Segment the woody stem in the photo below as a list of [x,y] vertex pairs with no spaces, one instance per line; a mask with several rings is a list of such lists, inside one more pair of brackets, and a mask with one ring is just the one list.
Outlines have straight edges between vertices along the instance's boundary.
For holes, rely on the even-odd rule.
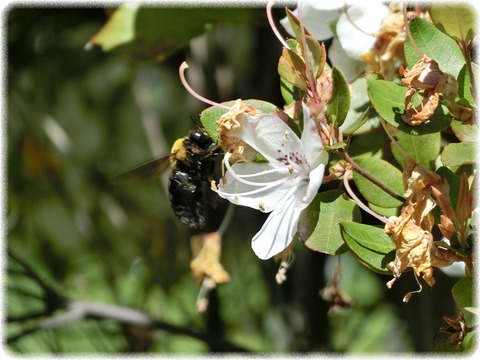
[[352,169],[368,180],[375,184],[388,194],[394,198],[404,203],[406,200],[404,197],[396,193],[395,191],[375,177],[366,171],[355,162],[343,149],[337,152],[340,157],[349,163],[352,167]]

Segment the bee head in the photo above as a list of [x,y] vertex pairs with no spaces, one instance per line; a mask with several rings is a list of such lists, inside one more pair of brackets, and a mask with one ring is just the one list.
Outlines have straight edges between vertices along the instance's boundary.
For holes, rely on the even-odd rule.
[[208,134],[202,129],[200,128],[196,128],[198,129],[191,130],[188,136],[189,140],[203,150],[207,149],[211,146],[213,141],[212,140]]

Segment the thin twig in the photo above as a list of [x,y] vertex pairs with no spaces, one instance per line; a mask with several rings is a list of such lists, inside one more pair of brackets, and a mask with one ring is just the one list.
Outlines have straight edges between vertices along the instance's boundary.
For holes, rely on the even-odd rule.
[[339,156],[340,156],[352,166],[352,169],[379,187],[388,194],[394,198],[404,203],[406,200],[404,197],[398,194],[392,189],[388,186],[366,171],[361,167],[351,158],[349,156],[345,151],[341,150],[337,151]]
[[184,327],[153,319],[151,316],[144,312],[122,306],[105,304],[86,301],[73,301],[69,302],[66,312],[58,316],[40,321],[36,326],[26,329],[20,333],[7,338],[7,343],[10,344],[18,340],[39,330],[54,328],[68,324],[72,322],[85,319],[110,320],[114,320],[120,323],[167,331],[174,334],[188,336],[204,342],[209,345],[212,350],[217,351],[244,352],[250,352],[243,348],[222,339],[216,336],[194,330],[189,327]]

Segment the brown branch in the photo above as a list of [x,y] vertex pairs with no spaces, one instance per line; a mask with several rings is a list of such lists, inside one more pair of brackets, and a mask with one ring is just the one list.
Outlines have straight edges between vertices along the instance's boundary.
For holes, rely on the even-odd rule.
[[388,186],[372,175],[366,171],[361,167],[343,150],[340,150],[336,153],[351,165],[352,169],[371,182],[379,187],[388,194],[394,198],[404,203],[406,200],[403,196],[400,195]]

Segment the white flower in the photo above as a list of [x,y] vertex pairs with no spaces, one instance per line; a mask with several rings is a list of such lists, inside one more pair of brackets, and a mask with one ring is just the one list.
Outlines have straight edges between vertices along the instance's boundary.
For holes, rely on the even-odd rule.
[[237,137],[249,145],[265,157],[268,162],[258,163],[241,163],[229,164],[230,153],[226,153],[224,161],[227,171],[225,176],[218,185],[217,194],[235,204],[246,206],[265,212],[271,212],[261,229],[252,239],[252,247],[256,255],[261,259],[267,259],[283,251],[292,241],[297,231],[298,222],[301,211],[311,203],[322,183],[325,167],[328,161],[328,154],[324,149],[314,121],[307,106],[303,105],[304,123],[304,128],[300,139],[278,116],[267,114],[252,116],[245,113],[237,117],[240,126],[230,131],[229,135]]
[[[322,41],[333,37],[331,26],[337,21],[335,29],[336,37],[329,51],[329,56],[333,65],[339,67],[350,82],[359,74],[359,67],[360,56],[372,49],[377,39],[372,35],[380,29],[382,21],[389,13],[388,7],[378,0],[365,1],[357,0],[332,0],[328,1],[302,0],[301,5],[302,22],[315,39]],[[290,34],[294,35],[288,19],[284,18],[280,22]],[[298,9],[293,12],[298,16]]]

